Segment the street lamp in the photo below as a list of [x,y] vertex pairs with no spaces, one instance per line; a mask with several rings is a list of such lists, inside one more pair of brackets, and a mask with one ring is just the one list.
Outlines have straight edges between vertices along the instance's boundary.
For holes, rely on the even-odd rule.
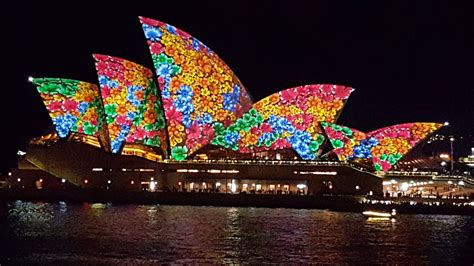
[[453,148],[453,143],[455,140],[455,138],[454,137],[450,137],[450,151],[451,159],[450,157],[451,161],[450,159],[451,165],[451,173],[453,172],[454,164]]

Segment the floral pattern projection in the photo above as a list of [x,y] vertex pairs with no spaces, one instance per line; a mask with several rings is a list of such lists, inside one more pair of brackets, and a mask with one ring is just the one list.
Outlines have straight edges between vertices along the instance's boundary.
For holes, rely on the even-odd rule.
[[378,144],[377,140],[373,138],[369,139],[366,139],[366,134],[360,131],[344,126],[337,125],[333,123],[321,122],[321,126],[326,134],[333,148],[332,152],[334,152],[338,157],[339,161],[346,161],[350,159],[370,159],[371,155],[370,151],[372,147]]
[[53,122],[57,133],[59,137],[64,138],[68,136],[70,132],[75,132],[98,137],[104,126],[105,120],[98,88],[93,84],[76,80],[56,78],[35,78],[32,81],[36,86]]
[[387,171],[420,142],[437,130],[441,128],[442,124],[436,123],[407,123],[387,127],[370,132],[365,134],[359,131],[355,131],[343,126],[339,126],[334,124],[322,124],[325,131],[340,160],[346,160],[354,158],[372,158],[375,171]]
[[334,123],[353,89],[345,86],[322,84],[324,85],[309,85],[292,88],[273,94],[254,104],[253,108],[229,127],[216,123],[214,127],[216,136],[211,143],[245,153],[267,150],[276,150],[293,148],[303,160],[312,160],[316,158],[324,137],[319,126],[319,122],[325,121]]
[[151,70],[140,65],[120,58],[95,54],[96,65],[108,128],[111,145],[111,150],[114,154],[119,152],[124,142],[133,143],[141,143],[157,147],[161,147],[165,155],[167,150],[167,135],[166,135],[164,114]]
[[210,142],[215,136],[215,127],[229,126],[251,108],[252,102],[245,88],[227,65],[212,51],[197,39],[171,25],[154,20],[140,17],[140,19],[151,53],[157,76],[168,125],[168,130],[172,156],[173,160],[184,160],[188,156]]

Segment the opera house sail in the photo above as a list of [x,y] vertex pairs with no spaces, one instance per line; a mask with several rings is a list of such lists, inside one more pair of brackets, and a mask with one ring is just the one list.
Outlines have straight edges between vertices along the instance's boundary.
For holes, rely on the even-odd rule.
[[[378,173],[390,171],[409,151],[443,126],[438,123],[407,123],[387,127],[366,133],[338,124],[337,120],[354,89],[348,86],[329,84],[312,84],[293,87],[276,92],[254,103],[246,88],[218,55],[193,36],[173,26],[156,20],[140,17],[140,21],[154,66],[154,70],[122,58],[98,54],[93,55],[99,84],[60,78],[30,78],[31,82],[36,86],[55,128],[56,139],[64,139],[45,153],[30,160],[35,166],[55,175],[68,178],[84,185],[92,171],[105,172],[104,166],[116,165],[120,173],[131,176],[130,171],[143,178],[142,172],[161,173],[164,183],[183,184],[185,179],[192,188],[198,183],[207,189],[208,184],[197,177],[203,175],[226,178],[221,181],[213,181],[216,187],[223,182],[226,189],[232,189],[237,178],[289,179],[298,182],[299,189],[324,184],[327,189],[333,189],[337,176],[349,192],[355,188],[369,191],[380,182]],[[195,165],[196,159],[215,162],[232,158],[232,163],[258,161],[262,165],[228,169],[221,165],[217,168],[182,169],[185,164]],[[351,176],[362,174],[353,169],[354,165],[364,165],[367,180],[375,180],[372,187],[364,186]],[[78,150],[73,163],[59,162],[66,146]],[[52,166],[40,159],[53,154],[60,159]],[[62,170],[80,164],[83,169],[74,173]],[[92,152],[96,153],[95,157],[83,157]],[[278,168],[272,165],[277,162],[285,166]],[[135,180],[130,180],[128,186],[134,185]],[[122,155],[133,155],[124,160]],[[146,167],[134,168],[138,164]],[[47,142],[51,136],[42,139]],[[273,163],[266,165],[267,159]],[[265,171],[259,169],[268,166]]]
[[124,143],[139,143],[160,148],[165,155],[167,154],[167,136],[165,128],[165,121],[163,109],[153,78],[151,70],[133,62],[119,58],[104,55],[94,54],[99,81],[101,96],[104,104],[104,108],[112,153],[119,153]]
[[140,19],[147,42],[149,46],[156,72],[166,117],[171,148],[172,159],[182,160],[202,147],[208,144],[215,135],[215,127],[222,124],[225,128],[235,121],[251,108],[252,101],[245,88],[229,67],[211,50],[201,42],[187,33],[163,22],[141,17]]

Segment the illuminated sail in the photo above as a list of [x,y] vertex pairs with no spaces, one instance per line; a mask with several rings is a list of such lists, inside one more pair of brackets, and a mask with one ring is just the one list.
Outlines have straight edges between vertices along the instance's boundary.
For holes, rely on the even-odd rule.
[[311,160],[316,158],[324,137],[318,123],[323,121],[332,122],[336,120],[353,89],[345,86],[322,84],[295,87],[278,92],[265,98],[254,104],[252,109],[228,128],[219,124],[215,125],[216,137],[212,140],[213,144],[246,153],[267,150],[276,150],[293,148],[300,157],[305,160]]
[[59,137],[64,138],[68,136],[70,132],[80,133],[91,136],[98,136],[104,126],[105,122],[102,104],[97,86],[93,84],[77,80],[57,78],[35,78],[31,80],[36,86],[53,122],[57,133]]
[[96,64],[107,123],[112,153],[118,153],[124,142],[135,143],[141,143],[157,147],[161,147],[166,155],[167,145],[164,115],[151,70],[133,62],[116,57],[94,54]]
[[214,126],[217,122],[228,126],[251,108],[251,100],[245,88],[231,70],[217,55],[201,42],[187,33],[168,24],[147,18],[140,18],[156,71],[166,116],[172,156],[176,160],[182,160],[210,142],[215,135]]

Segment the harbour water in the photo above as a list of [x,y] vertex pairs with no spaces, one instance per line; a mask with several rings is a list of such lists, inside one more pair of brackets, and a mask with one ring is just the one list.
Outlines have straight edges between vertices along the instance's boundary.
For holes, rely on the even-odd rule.
[[395,221],[380,221],[368,220],[358,213],[336,212],[321,210],[270,208],[199,207],[189,206],[92,204],[51,203],[34,203],[22,201],[0,203],[0,264],[6,263],[105,264],[203,263],[249,263],[253,264],[272,263],[382,264],[392,263],[405,264],[461,264],[472,265],[474,250],[474,222],[472,216],[441,215],[399,215]]

